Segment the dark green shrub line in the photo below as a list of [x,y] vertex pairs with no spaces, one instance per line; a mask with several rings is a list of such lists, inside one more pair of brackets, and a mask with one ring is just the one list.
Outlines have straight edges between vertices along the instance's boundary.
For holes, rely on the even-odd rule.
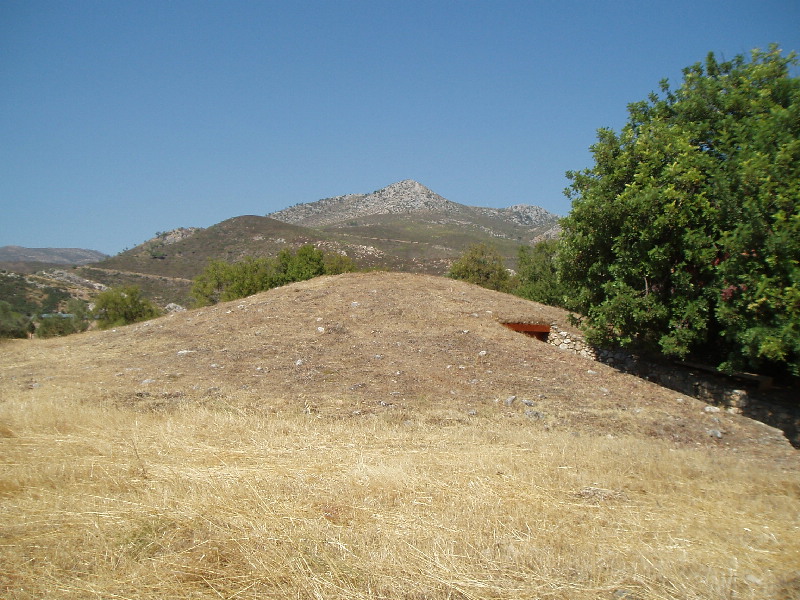
[[288,249],[281,250],[275,258],[260,258],[248,257],[238,262],[230,263],[220,260],[212,260],[201,274],[195,278],[191,293],[196,306],[206,306],[222,301],[230,301],[294,282],[306,280],[323,275],[339,274],[356,270],[354,262],[347,257],[338,254],[326,255],[320,250],[311,245],[303,245],[295,253]]

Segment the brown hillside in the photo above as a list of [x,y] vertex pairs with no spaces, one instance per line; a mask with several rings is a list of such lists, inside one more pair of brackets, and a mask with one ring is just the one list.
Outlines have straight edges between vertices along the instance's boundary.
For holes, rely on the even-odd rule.
[[49,340],[16,340],[0,345],[0,597],[8,600],[126,598],[398,600],[719,600],[787,600],[800,597],[799,455],[775,429],[711,407],[506,329],[501,320],[566,324],[564,312],[444,278],[408,274],[364,273],[314,279],[226,304],[172,315],[137,325]]
[[[119,329],[33,343],[17,342],[4,347],[3,385],[48,387],[89,400],[152,408],[212,403],[233,393],[250,408],[273,410],[292,408],[348,419],[383,412],[401,416],[421,409],[444,421],[473,419],[488,414],[507,413],[510,418],[529,420],[534,427],[602,435],[662,438],[676,444],[719,446],[758,452],[791,451],[778,431],[734,414],[704,412],[702,403],[511,331],[501,325],[502,321],[555,322],[568,330],[564,311],[444,278],[398,273],[370,273],[325,277],[280,288],[234,302],[177,314]],[[722,439],[709,435],[710,429],[722,432]]]

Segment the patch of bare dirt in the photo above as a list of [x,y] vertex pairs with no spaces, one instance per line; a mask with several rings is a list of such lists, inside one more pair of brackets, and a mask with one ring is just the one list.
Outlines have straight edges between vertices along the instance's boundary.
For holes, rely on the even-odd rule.
[[794,452],[779,431],[735,414],[705,411],[703,403],[512,331],[502,325],[504,321],[556,323],[563,329],[571,330],[565,311],[445,278],[403,273],[360,273],[314,279],[212,307],[171,314],[156,320],[103,332],[90,332],[62,339],[13,342],[3,347],[1,384],[32,389],[55,386],[67,395],[155,410],[186,403],[226,402],[235,396],[239,409],[281,410],[289,407],[338,418],[358,418],[377,413],[396,413],[399,422],[411,412],[429,411],[444,422],[501,415],[529,427],[572,431],[576,435],[601,435],[663,438],[679,445],[717,446],[735,451],[790,457]]

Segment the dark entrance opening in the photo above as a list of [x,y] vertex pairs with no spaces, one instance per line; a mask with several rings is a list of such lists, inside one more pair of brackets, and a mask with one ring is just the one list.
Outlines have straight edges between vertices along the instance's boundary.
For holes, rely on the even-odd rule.
[[502,324],[512,330],[538,339],[538,340],[546,342],[548,338],[551,328],[549,324],[521,323],[506,322]]

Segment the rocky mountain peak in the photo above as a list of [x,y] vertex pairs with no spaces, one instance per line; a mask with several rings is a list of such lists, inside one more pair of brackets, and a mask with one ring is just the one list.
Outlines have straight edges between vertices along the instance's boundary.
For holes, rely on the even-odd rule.
[[415,180],[408,179],[390,185],[364,197],[361,204],[366,214],[386,214],[429,211],[442,212],[447,212],[456,206],[456,204],[442,197]]
[[[508,228],[521,228],[525,234],[552,226],[558,221],[556,216],[537,206],[517,205],[506,208],[471,207],[446,199],[419,182],[411,179],[406,179],[367,194],[352,194],[323,199],[315,202],[300,204],[272,213],[266,216],[287,223],[309,227],[324,227],[353,222],[359,219],[384,215],[422,214],[424,219],[430,218],[437,223],[476,228],[495,237],[507,237],[512,234]],[[512,237],[519,237],[519,232],[515,232]],[[487,218],[495,224],[486,223]]]
[[266,215],[274,219],[288,223],[312,227],[320,227],[361,217],[376,215],[421,212],[452,212],[458,205],[440,196],[422,184],[414,180],[408,179],[393,184],[368,194],[352,194],[322,199],[315,202],[300,204]]

